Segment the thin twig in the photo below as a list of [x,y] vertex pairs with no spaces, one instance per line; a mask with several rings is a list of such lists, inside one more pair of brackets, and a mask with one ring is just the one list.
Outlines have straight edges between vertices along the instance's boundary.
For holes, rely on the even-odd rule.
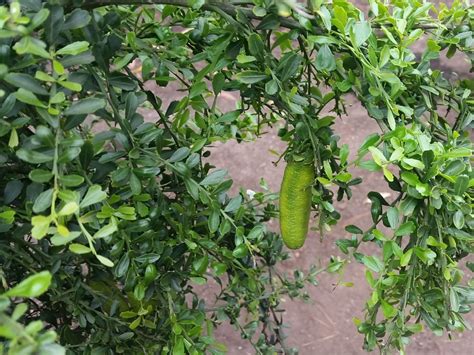
[[[104,6],[119,5],[169,5],[188,8],[192,7],[193,3],[186,0],[91,0],[80,7],[84,9],[92,9]],[[202,10],[215,12],[217,8],[226,13],[234,18],[236,18],[238,12],[242,13],[248,18],[252,20],[261,20],[263,19],[253,13],[252,9],[240,6],[236,6],[218,1],[212,0],[208,0],[201,8]],[[281,27],[306,31],[306,29],[297,21],[293,19],[282,17],[277,17]],[[440,28],[438,26],[434,25],[419,25],[412,27],[427,30]],[[324,33],[322,29],[317,28],[312,30],[312,33]],[[373,28],[380,28],[383,24],[374,23]],[[386,23],[385,26],[393,26],[389,23]]]
[[161,111],[157,101],[156,100],[155,96],[151,91],[146,89],[141,80],[135,76],[131,70],[127,67],[125,67],[125,69],[129,76],[130,76],[137,82],[141,89],[147,96],[147,98],[150,103],[158,114],[160,118],[160,121],[171,136],[176,145],[179,147],[179,141],[178,139],[169,126],[167,120],[165,116]]

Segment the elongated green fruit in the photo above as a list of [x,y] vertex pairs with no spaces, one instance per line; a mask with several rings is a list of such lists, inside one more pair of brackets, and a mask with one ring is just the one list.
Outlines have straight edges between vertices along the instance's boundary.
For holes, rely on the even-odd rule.
[[280,228],[284,244],[291,249],[297,249],[303,246],[305,240],[307,235],[311,205],[311,188],[314,178],[314,170],[313,166],[299,162],[292,162],[287,164],[285,170],[280,192]]

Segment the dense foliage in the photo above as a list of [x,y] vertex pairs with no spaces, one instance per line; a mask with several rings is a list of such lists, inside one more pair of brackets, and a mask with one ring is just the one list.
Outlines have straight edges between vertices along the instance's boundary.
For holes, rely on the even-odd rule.
[[[14,0],[0,8],[0,288],[0,336],[4,337],[3,351],[13,353],[130,353],[222,353],[226,346],[215,341],[212,328],[229,319],[259,353],[286,352],[281,316],[280,295],[305,298],[304,286],[322,270],[296,271],[291,277],[280,273],[276,264],[287,257],[278,234],[266,230],[265,222],[277,216],[276,195],[266,190],[252,194],[228,195],[232,183],[225,170],[211,166],[206,159],[211,144],[231,139],[244,142],[259,136],[268,126],[281,125],[279,136],[289,144],[281,159],[313,163],[316,175],[312,190],[315,230],[327,231],[340,217],[332,202],[351,197],[351,186],[363,182],[348,171],[353,165],[380,172],[398,197],[388,202],[377,192],[370,192],[373,226],[365,231],[354,225],[345,227],[352,237],[335,242],[348,259],[333,258],[326,269],[340,273],[351,257],[365,265],[367,281],[373,292],[366,305],[366,317],[356,322],[366,349],[404,349],[410,335],[422,330],[423,323],[436,333],[466,329],[462,316],[474,301],[474,285],[463,280],[463,259],[474,251],[472,199],[474,176],[470,162],[472,148],[469,133],[474,116],[473,81],[432,68],[432,63],[442,56],[462,55],[473,64],[474,9],[457,0],[450,7],[413,0],[394,0],[390,5],[370,0],[368,16],[346,0],[311,0],[306,8],[290,0],[265,0],[226,2],[191,0]],[[331,127],[336,117],[345,113],[345,96],[354,94],[380,126],[361,146],[354,161]],[[234,111],[222,112],[217,101],[224,92],[236,92],[241,96]],[[364,255],[358,246],[371,242],[380,248],[380,255]],[[164,105],[160,93],[174,91],[178,99]],[[215,297],[206,297],[202,285],[215,289]],[[422,53],[413,52],[416,43],[426,43]]]

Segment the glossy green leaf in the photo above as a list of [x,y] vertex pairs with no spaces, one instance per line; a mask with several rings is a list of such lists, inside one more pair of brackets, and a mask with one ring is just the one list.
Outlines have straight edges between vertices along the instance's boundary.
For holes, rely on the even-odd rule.
[[367,40],[371,34],[372,32],[371,28],[368,22],[364,21],[360,22],[356,22],[352,29],[355,39],[355,45],[358,47],[364,44]]
[[24,185],[21,181],[15,180],[11,181],[9,181],[5,186],[3,194],[3,200],[4,204],[9,204],[13,202],[21,193],[23,189]]
[[104,108],[106,104],[105,100],[96,98],[86,98],[76,102],[63,113],[68,116],[75,115],[90,114],[95,112],[100,109]]
[[[18,87],[35,94],[42,95],[48,95],[49,93],[41,84],[40,82],[28,74],[20,73],[8,73],[4,78],[5,81],[14,86]],[[21,94],[17,94],[17,98],[22,101],[19,97],[22,97]],[[23,95],[23,101],[25,98]]]
[[209,186],[217,184],[222,182],[227,174],[227,170],[219,169],[214,171],[210,174],[205,177],[200,183],[200,185],[205,186]]
[[87,254],[91,252],[91,249],[88,247],[84,245],[76,243],[73,243],[69,245],[69,249],[72,253],[79,254]]
[[414,223],[410,221],[404,223],[398,227],[395,232],[395,236],[402,236],[409,235],[414,231],[416,227]]
[[78,204],[75,202],[69,202],[66,204],[59,210],[58,215],[59,216],[68,216],[75,213],[79,208]]
[[92,185],[88,190],[84,197],[83,198],[80,203],[80,207],[83,208],[100,202],[104,200],[107,196],[107,194],[103,191],[100,185]]
[[94,239],[99,239],[103,238],[108,237],[117,231],[117,227],[116,224],[112,223],[109,223],[96,232],[93,236]]
[[22,281],[17,285],[7,291],[5,295],[9,297],[21,297],[30,298],[37,297],[41,295],[47,291],[51,283],[52,275],[47,271],[43,271],[32,275]]
[[49,59],[51,55],[45,50],[46,44],[38,39],[27,36],[29,37],[24,37],[18,42],[13,46],[18,55],[30,54],[44,58]]
[[336,63],[334,54],[331,51],[328,45],[324,44],[319,50],[317,55],[315,64],[317,69],[319,70],[334,71],[336,68]]
[[383,269],[383,264],[377,257],[373,256],[364,256],[362,259],[363,264],[371,270],[377,273],[380,273]]
[[33,212],[38,213],[40,213],[44,211],[51,206],[52,202],[53,194],[53,189],[51,188],[49,189],[44,191],[38,195],[34,202],[33,207]]
[[245,244],[241,244],[235,248],[232,253],[232,255],[236,258],[241,258],[245,257],[248,253],[248,249]]
[[16,93],[15,94],[16,99],[26,104],[42,108],[47,108],[47,106],[40,100],[38,98],[35,94],[21,87],[20,87]]
[[89,43],[85,41],[78,41],[69,44],[56,51],[57,56],[58,55],[77,55],[83,52],[88,50],[89,46]]
[[392,229],[397,229],[397,228],[399,224],[399,212],[397,208],[395,207],[389,207],[389,208],[387,211],[387,217],[389,224]]
[[266,75],[258,72],[252,71],[246,71],[244,72],[238,73],[236,77],[239,81],[245,84],[254,84],[266,79],[267,77]]

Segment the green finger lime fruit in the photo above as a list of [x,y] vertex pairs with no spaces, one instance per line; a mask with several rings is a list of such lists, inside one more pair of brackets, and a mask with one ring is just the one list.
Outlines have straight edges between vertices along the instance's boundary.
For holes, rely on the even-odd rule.
[[308,231],[308,227],[311,208],[311,186],[315,177],[313,165],[306,164],[302,162],[291,162],[286,165],[280,192],[280,227],[283,241],[288,248],[293,249],[297,249],[302,247],[305,241]]

